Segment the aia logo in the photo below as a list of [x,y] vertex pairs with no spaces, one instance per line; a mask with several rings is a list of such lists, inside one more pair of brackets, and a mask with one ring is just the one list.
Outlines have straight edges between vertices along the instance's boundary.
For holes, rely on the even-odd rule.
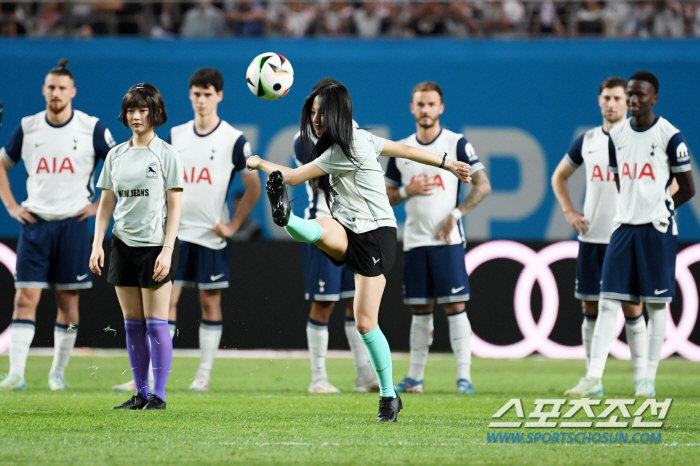
[[39,161],[35,175],[44,172],[48,174],[59,174],[65,171],[75,174],[70,158],[64,158],[59,165],[56,158],[51,159],[47,160],[46,158],[42,157]]
[[655,178],[652,167],[649,163],[645,163],[638,172],[638,164],[636,163],[632,164],[624,163],[620,172],[620,181],[626,177],[633,180],[633,179],[640,180],[645,176],[650,177],[653,181]]
[[[434,182],[436,188],[440,188],[444,191],[446,189],[442,179],[440,175],[436,174],[433,178],[433,184]],[[426,174],[420,174],[422,175],[417,175],[413,177],[412,177],[411,181],[412,181],[417,177],[424,177],[428,179],[430,178],[430,175]]]
[[206,167],[198,171],[199,170],[195,167],[190,168],[189,178],[187,168],[185,168],[184,177],[185,183],[194,183],[196,184],[205,182],[211,185],[212,183],[210,173]]
[[600,181],[614,181],[614,178],[607,165],[605,168],[605,176],[603,173],[603,169],[599,165],[595,165],[592,172],[591,181],[598,179]]

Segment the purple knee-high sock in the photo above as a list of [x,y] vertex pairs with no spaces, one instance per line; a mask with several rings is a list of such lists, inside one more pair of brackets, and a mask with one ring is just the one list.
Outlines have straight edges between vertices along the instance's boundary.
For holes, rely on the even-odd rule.
[[168,324],[168,320],[149,318],[147,320],[148,334],[150,338],[151,346],[151,360],[153,368],[154,382],[153,394],[158,395],[161,399],[165,400],[165,388],[170,371],[172,359],[172,340],[170,336]]
[[145,321],[139,320],[125,319],[126,340],[129,358],[136,387],[136,394],[140,393],[144,398],[148,399],[149,387],[149,367],[150,355],[147,332],[147,326]]

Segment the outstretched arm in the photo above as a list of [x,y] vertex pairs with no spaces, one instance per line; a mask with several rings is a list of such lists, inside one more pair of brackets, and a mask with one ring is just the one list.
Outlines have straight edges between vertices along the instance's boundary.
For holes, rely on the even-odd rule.
[[272,162],[262,159],[258,155],[253,155],[247,159],[247,167],[250,171],[259,169],[268,174],[274,171],[280,171],[286,184],[290,186],[295,186],[303,183],[311,179],[317,178],[328,174],[320,168],[314,163],[309,163],[297,168],[291,168],[276,164]]
[[[421,163],[426,165],[438,167],[443,163],[444,158],[422,149],[417,148],[401,144],[387,139],[381,154],[385,156],[404,158]],[[471,168],[469,164],[462,162],[447,159],[443,168],[452,173],[463,182],[471,182],[470,172]]]

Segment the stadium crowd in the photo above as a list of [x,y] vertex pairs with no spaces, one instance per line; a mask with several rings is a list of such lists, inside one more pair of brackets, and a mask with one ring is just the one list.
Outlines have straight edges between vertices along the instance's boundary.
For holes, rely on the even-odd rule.
[[550,0],[481,0],[441,2],[373,1],[348,2],[344,1],[298,2],[282,0],[261,2],[232,0],[221,2],[201,0],[194,2],[126,2],[116,1],[8,2],[0,1],[0,36],[65,37],[89,37],[109,35],[135,35],[166,39],[179,36],[190,38],[280,36],[289,37],[351,37],[370,38],[381,37],[404,38],[423,36],[520,38],[531,37],[700,37],[700,0],[683,1],[671,0],[554,1]]

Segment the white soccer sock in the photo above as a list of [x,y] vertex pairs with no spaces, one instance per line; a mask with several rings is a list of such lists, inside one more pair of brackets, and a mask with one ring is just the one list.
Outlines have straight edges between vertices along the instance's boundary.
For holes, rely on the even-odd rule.
[[208,321],[203,319],[200,324],[199,333],[199,342],[201,353],[201,359],[199,368],[197,372],[197,377],[202,377],[209,381],[211,371],[221,339],[222,331],[222,321]]
[[12,320],[10,335],[10,343],[9,352],[10,368],[9,373],[14,374],[20,377],[24,378],[25,372],[26,362],[30,346],[34,337],[35,331],[35,322],[28,320],[18,320]]
[[662,346],[664,341],[666,326],[667,315],[665,303],[646,303],[649,319],[647,328],[648,340],[648,355],[647,368],[645,377],[655,380],[660,358]]
[[457,366],[457,380],[465,379],[471,382],[470,370],[471,366],[471,348],[470,344],[471,340],[472,330],[465,310],[454,314],[448,314],[449,330],[450,341],[452,349],[455,355]]
[[171,339],[173,339],[176,333],[176,321],[169,320],[168,323],[169,331]]
[[424,377],[424,372],[427,360],[429,349],[433,341],[433,313],[426,314],[413,314],[410,335],[410,368],[407,377],[417,381],[422,381]]
[[309,318],[306,329],[308,346],[310,355],[310,360],[312,372],[312,383],[322,380],[326,380],[328,378],[326,370],[326,358],[328,346],[328,340],[329,336],[328,329],[328,324],[324,324]]
[[56,323],[54,333],[54,357],[49,376],[56,374],[64,375],[67,366],[71,356],[77,336],[78,330],[78,326],[68,326]]
[[631,359],[634,373],[633,378],[634,382],[646,377],[648,361],[648,350],[647,329],[643,314],[635,318],[626,319],[625,327],[627,340],[631,355]]
[[591,343],[597,318],[597,315],[590,316],[588,315],[584,315],[581,329],[582,339],[586,357],[586,369],[587,371],[590,365],[591,351]]
[[603,374],[611,343],[616,338],[616,318],[621,306],[620,301],[603,298],[599,299],[599,311],[591,343],[591,361],[587,373],[587,377],[601,378]]
[[356,323],[354,319],[347,317],[345,323],[345,332],[351,352],[352,352],[356,368],[357,378],[360,383],[366,383],[377,378],[372,368],[367,351],[366,347],[360,337],[359,333],[356,328]]

